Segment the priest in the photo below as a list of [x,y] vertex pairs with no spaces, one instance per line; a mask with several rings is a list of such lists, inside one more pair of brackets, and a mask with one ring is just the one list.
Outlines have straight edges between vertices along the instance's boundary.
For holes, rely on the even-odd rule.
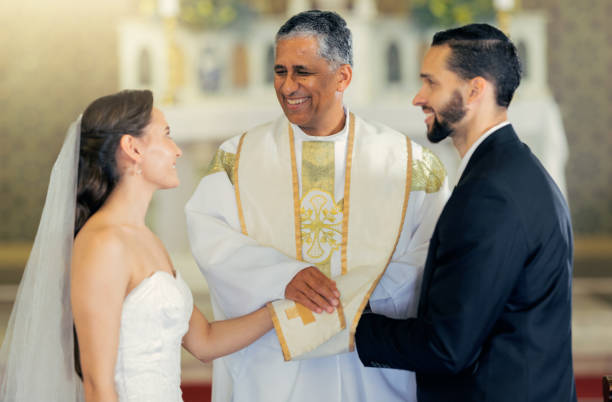
[[216,319],[223,319],[245,314],[267,303],[276,329],[245,349],[213,363],[213,402],[224,401],[416,401],[414,374],[382,368],[364,368],[354,350],[354,333],[362,312],[370,310],[393,318],[415,317],[424,262],[433,228],[448,195],[445,170],[439,159],[430,151],[384,125],[359,118],[343,102],[343,94],[352,79],[352,38],[345,21],[337,13],[314,10],[294,15],[277,32],[273,83],[284,115],[223,143],[185,209],[192,252],[208,283]]

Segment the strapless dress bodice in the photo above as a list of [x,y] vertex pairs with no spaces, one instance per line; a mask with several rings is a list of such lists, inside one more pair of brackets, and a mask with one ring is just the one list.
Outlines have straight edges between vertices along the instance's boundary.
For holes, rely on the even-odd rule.
[[176,277],[166,271],[158,271],[144,280],[128,294],[124,301],[122,310],[119,345],[115,373],[115,384],[120,402],[182,402],[182,394],[180,388],[181,343],[183,337],[187,331],[193,308],[193,299],[190,290],[177,271]]

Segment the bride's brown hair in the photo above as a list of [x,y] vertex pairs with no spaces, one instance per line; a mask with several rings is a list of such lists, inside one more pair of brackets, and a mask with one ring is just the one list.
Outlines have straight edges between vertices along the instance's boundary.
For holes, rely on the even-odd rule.
[[[151,121],[153,102],[153,93],[148,90],[125,90],[115,94],[104,96],[95,100],[88,106],[83,114],[81,121],[80,143],[74,235],[75,237],[86,222],[104,203],[119,180],[119,174],[116,161],[116,153],[121,138],[125,133],[137,137],[142,135],[145,128]],[[75,371],[83,379],[76,331],[73,325],[74,339]]]
[[151,120],[153,101],[153,93],[148,90],[126,90],[110,95],[104,96],[95,100],[88,106],[83,114],[81,124],[76,213],[74,234],[76,235],[90,216],[94,214],[103,204],[114,188],[119,179],[115,155],[121,138],[125,133],[137,137],[142,135],[144,129]]

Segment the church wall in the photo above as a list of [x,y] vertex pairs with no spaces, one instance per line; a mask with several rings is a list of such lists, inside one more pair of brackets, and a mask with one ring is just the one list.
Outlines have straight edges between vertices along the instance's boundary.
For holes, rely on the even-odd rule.
[[[113,92],[119,88],[118,75],[117,25],[122,17],[135,13],[137,1],[109,0],[104,2],[67,0],[44,2],[32,0],[0,2],[0,22],[3,29],[0,41],[0,159],[3,163],[0,172],[0,189],[2,196],[0,208],[0,242],[32,242],[44,200],[49,172],[62,142],[67,127],[92,99],[100,95]],[[568,0],[522,0],[523,8],[544,10],[549,15],[549,85],[561,109],[570,150],[567,172],[569,199],[576,232],[581,235],[612,235],[612,188],[609,184],[612,173],[612,114],[610,108],[612,97],[612,80],[607,76],[612,69],[612,32],[608,22],[612,17],[612,8],[608,0],[591,0],[585,3]]]
[[569,0],[522,0],[523,8],[543,10],[547,13],[549,22],[548,33],[548,55],[549,87],[560,106],[569,148],[569,157],[566,169],[569,202],[573,220],[574,229],[577,234],[601,234],[612,235],[612,82],[610,76],[612,69],[612,26],[609,22],[612,18],[612,3],[608,0],[591,0],[584,2]]
[[121,17],[131,12],[134,2],[121,0],[56,0],[52,1],[28,0],[0,1],[0,24],[2,31],[0,38],[0,158],[2,165],[0,172],[0,186],[2,197],[0,205],[0,242],[29,242],[33,240],[44,201],[50,170],[63,141],[67,128],[93,99],[101,95],[114,92],[118,89],[116,26]]

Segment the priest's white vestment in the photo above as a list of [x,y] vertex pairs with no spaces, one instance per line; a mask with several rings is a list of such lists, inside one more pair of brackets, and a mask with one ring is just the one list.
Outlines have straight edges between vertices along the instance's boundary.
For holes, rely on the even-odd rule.
[[[276,328],[245,349],[215,361],[213,375],[213,402],[234,401],[416,401],[415,378],[412,372],[380,368],[364,368],[353,348],[352,337],[362,310],[368,300],[372,311],[396,318],[416,316],[421,279],[431,233],[448,196],[445,170],[433,153],[387,127],[360,119],[345,110],[346,122],[342,132],[326,137],[309,136],[282,117],[223,143],[185,209],[192,252],[208,283],[216,319],[230,318],[248,313],[268,303]],[[286,285],[302,269],[313,265],[335,280],[343,296],[350,293],[353,298],[332,314],[312,314],[300,305],[283,299]],[[382,240],[378,271],[358,265],[363,260],[368,260],[369,247],[374,250]],[[349,246],[367,227],[376,228],[351,250]],[[365,275],[370,277],[365,285],[355,287],[352,283]],[[293,226],[286,234],[279,225]],[[379,221],[378,227],[367,222]]]

